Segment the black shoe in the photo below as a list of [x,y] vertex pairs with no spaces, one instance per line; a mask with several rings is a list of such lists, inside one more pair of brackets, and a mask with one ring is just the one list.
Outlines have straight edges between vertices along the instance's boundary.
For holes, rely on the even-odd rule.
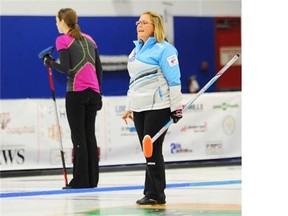
[[141,205],[152,205],[163,204],[167,203],[164,201],[160,201],[150,198],[149,198],[145,196],[143,198],[136,201],[136,204]]
[[68,185],[64,187],[61,188],[64,189],[73,189],[73,187],[72,187]]

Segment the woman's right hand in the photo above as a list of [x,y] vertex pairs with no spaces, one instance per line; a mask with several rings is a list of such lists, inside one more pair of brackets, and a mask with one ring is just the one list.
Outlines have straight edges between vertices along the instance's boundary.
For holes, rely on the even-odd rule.
[[131,111],[126,111],[122,114],[122,118],[125,122],[127,126],[128,122],[127,124],[127,118],[132,120],[133,122],[133,118],[132,113]]

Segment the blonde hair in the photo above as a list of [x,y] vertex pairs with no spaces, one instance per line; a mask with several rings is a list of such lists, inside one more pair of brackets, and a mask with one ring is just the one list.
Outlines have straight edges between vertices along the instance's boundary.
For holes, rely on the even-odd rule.
[[154,38],[155,38],[157,42],[164,42],[162,41],[166,40],[166,32],[164,26],[164,25],[162,17],[158,14],[154,12],[150,11],[146,11],[141,14],[143,15],[148,15],[150,17],[152,24],[153,22],[154,28]]
[[64,21],[70,29],[68,33],[71,36],[76,39],[83,39],[83,35],[81,33],[80,27],[78,24],[78,17],[76,11],[70,8],[62,8],[64,9],[60,9],[58,13],[58,17],[60,21],[63,20],[65,20]]

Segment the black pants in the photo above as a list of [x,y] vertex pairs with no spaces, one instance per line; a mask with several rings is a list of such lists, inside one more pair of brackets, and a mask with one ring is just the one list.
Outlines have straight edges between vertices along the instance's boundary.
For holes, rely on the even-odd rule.
[[[166,187],[165,164],[162,152],[162,147],[165,135],[167,131],[166,130],[153,144],[153,153],[152,157],[146,159],[146,169],[145,180],[144,195],[148,197],[148,198],[152,198],[158,200],[165,201],[165,195],[164,191]],[[166,108],[168,109],[155,110],[140,112],[134,112],[133,114],[134,118],[134,122],[138,136],[142,148],[142,141],[146,133],[152,137],[170,120],[170,108]]]
[[68,185],[75,188],[82,188],[97,187],[98,182],[99,178],[99,165],[97,147],[97,143],[95,133],[95,124],[97,111],[101,102],[101,96],[96,92],[90,89],[85,90],[80,92],[66,92],[66,108],[67,116],[71,132],[71,137],[73,145],[74,150],[73,173],[73,178]]

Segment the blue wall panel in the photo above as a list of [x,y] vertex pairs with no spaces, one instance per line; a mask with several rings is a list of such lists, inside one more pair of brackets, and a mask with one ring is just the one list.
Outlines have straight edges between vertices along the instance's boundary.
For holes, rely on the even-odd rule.
[[[198,81],[201,89],[214,75],[215,73],[215,55],[214,51],[215,47],[214,36],[214,18],[185,17],[176,17],[174,26],[175,30],[175,45],[178,50],[182,77],[182,92],[188,92],[188,83],[190,75],[196,75]],[[201,63],[204,61],[209,62],[209,70],[205,73],[201,73]],[[212,85],[208,91],[212,91],[216,88]]]
[[[55,39],[59,34],[56,27],[55,21],[55,17],[17,16],[1,16],[1,99],[28,98],[47,98],[51,97],[47,71],[42,62],[37,56],[39,52],[48,47],[55,45]],[[199,80],[200,87],[203,87],[207,81],[211,79],[215,72],[214,18],[196,17],[175,17],[174,21],[175,35],[175,45],[179,52],[179,59],[181,66],[182,76],[183,92],[188,92],[188,80],[191,75],[196,75]],[[100,54],[105,55],[128,55],[133,47],[133,42],[136,38],[136,29],[134,24],[138,17],[79,17],[79,23],[82,31],[91,35],[98,43]],[[129,79],[127,71],[119,71],[115,72],[105,72],[103,79],[103,95],[125,95],[127,90]],[[58,73],[54,73],[54,77],[56,97],[65,97],[66,79],[65,75]],[[205,73],[200,72],[201,62],[205,60],[209,62],[209,70]],[[53,56],[57,58],[57,53],[54,51]],[[213,86],[208,90],[213,92]]]

